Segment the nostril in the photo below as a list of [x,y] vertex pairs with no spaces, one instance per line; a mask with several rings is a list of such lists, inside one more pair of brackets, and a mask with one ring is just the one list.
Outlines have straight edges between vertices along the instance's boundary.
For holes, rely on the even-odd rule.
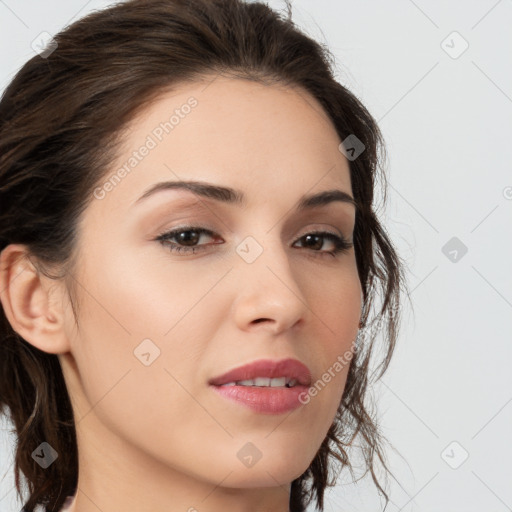
[[260,322],[268,320],[269,319],[261,318],[256,320],[255,319],[254,323],[260,323]]

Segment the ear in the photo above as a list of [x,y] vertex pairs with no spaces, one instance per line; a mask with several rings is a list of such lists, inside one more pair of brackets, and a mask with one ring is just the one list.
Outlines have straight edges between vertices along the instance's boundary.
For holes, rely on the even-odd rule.
[[57,354],[69,352],[70,345],[64,327],[63,295],[64,286],[62,282],[50,279],[40,273],[29,259],[29,252],[26,246],[19,244],[9,244],[0,254],[0,300],[7,319],[13,328],[23,339],[44,352]]

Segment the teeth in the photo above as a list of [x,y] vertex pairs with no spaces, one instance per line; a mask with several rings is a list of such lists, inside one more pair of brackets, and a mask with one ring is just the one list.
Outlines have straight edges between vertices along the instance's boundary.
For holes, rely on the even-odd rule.
[[286,377],[274,378],[256,377],[258,378],[244,380],[223,384],[223,386],[232,386],[236,385],[243,386],[270,387],[292,387],[297,383],[296,379],[287,379]]
[[254,380],[244,380],[240,381],[237,381],[236,383],[237,385],[248,386],[253,386],[254,384]]

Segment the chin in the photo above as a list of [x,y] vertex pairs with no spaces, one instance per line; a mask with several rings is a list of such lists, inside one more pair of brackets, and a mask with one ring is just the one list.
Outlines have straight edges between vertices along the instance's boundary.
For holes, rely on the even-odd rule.
[[223,482],[223,485],[234,488],[263,488],[289,485],[294,480],[301,476],[307,469],[311,461],[304,461],[300,464],[295,463],[293,464],[288,460],[277,460],[273,454],[273,460],[264,460],[263,457],[251,467],[246,467],[242,464],[236,468],[231,467],[232,472],[228,478]]

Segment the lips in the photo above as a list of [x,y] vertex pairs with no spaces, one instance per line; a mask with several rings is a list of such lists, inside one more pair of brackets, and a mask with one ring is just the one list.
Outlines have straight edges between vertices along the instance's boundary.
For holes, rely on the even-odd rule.
[[259,377],[273,378],[284,377],[291,379],[296,379],[297,383],[302,386],[310,386],[311,382],[311,373],[308,367],[296,359],[290,358],[277,361],[266,359],[261,359],[234,369],[209,380],[209,385],[220,386],[226,383],[252,379]]

